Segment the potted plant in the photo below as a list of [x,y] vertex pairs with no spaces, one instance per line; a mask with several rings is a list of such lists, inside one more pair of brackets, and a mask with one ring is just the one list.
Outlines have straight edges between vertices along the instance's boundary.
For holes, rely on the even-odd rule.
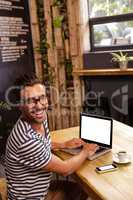
[[113,55],[112,60],[113,62],[117,62],[118,63],[121,70],[126,70],[128,65],[128,61],[133,60],[133,56],[128,56],[128,55],[126,52],[125,54],[121,51],[118,52],[120,53],[111,53],[112,57]]

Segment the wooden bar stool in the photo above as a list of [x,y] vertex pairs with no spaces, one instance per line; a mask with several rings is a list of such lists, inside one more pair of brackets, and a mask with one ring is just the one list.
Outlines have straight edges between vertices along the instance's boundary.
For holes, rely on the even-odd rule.
[[0,178],[0,200],[7,200],[7,188],[6,179],[4,178]]

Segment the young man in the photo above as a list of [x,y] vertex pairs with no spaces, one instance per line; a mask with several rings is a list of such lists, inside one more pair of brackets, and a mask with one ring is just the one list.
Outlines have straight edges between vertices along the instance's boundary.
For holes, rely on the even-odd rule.
[[[58,198],[55,192],[48,192],[51,178],[51,172],[55,172],[60,174],[66,176],[72,173],[80,167],[90,153],[94,153],[96,149],[96,145],[92,144],[85,144],[82,140],[78,139],[74,139],[63,143],[52,143],[50,139],[46,112],[48,107],[48,103],[46,95],[45,87],[38,79],[34,77],[28,78],[22,77],[17,83],[17,95],[19,102],[19,109],[21,110],[22,114],[15,125],[8,139],[6,150],[6,171],[8,187],[8,200],[40,200],[49,199],[53,200]],[[52,154],[51,149],[56,149],[80,146],[83,145],[83,150],[77,155],[69,159],[64,161]],[[65,199],[64,194],[60,198],[61,200]],[[76,200],[79,198],[75,197],[73,198]],[[69,197],[65,198],[69,200]],[[63,187],[59,184],[58,186]]]

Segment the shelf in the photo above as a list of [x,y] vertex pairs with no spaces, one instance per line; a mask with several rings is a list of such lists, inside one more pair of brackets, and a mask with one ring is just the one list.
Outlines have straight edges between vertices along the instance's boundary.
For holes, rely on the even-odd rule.
[[130,68],[126,70],[114,69],[93,69],[95,70],[89,69],[77,69],[73,70],[73,75],[82,76],[113,76],[111,75],[115,76],[128,75],[133,75],[133,68]]

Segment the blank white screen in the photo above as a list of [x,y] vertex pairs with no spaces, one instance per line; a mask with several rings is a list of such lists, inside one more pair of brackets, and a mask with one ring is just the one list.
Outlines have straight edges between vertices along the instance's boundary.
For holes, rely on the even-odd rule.
[[96,117],[82,116],[81,123],[81,138],[83,139],[90,140],[96,142],[98,142],[104,144],[110,145],[111,129],[111,120],[95,118]]
[[99,167],[100,170],[106,170],[113,169],[115,167],[112,165],[109,165],[105,166]]

